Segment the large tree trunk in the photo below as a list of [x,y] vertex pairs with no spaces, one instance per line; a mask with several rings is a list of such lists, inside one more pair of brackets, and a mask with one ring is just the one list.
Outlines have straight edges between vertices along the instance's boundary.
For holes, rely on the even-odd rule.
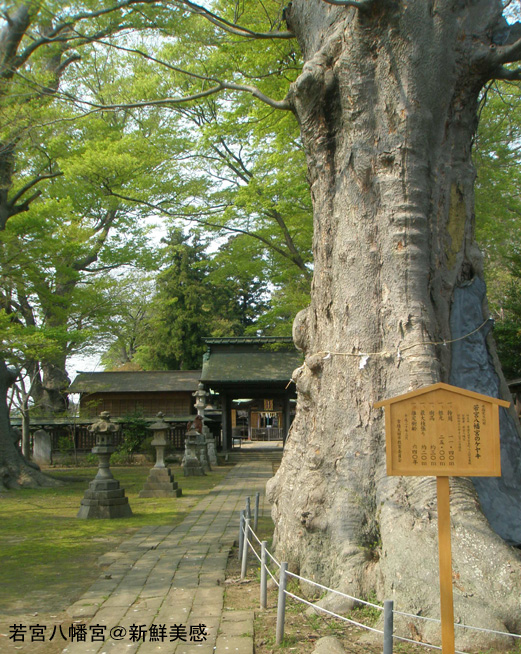
[[44,475],[35,464],[31,463],[25,459],[16,444],[10,423],[7,402],[8,389],[15,381],[17,374],[7,367],[4,360],[0,359],[0,490],[24,487],[53,486],[60,484],[56,480],[52,480]]
[[[485,327],[454,345],[449,342],[481,326],[487,316],[482,290],[482,260],[474,241],[472,139],[475,132],[478,97],[489,72],[476,64],[473,47],[491,31],[501,16],[500,4],[489,0],[470,2],[411,0],[407,2],[374,2],[368,11],[327,5],[323,0],[293,0],[288,23],[297,35],[306,63],[291,93],[307,153],[314,210],[314,276],[311,307],[297,317],[294,328],[295,342],[306,354],[305,364],[296,374],[298,409],[279,472],[270,485],[278,554],[295,563],[303,575],[361,597],[375,590],[380,599],[394,599],[398,610],[439,617],[435,479],[390,476],[386,476],[383,414],[373,403],[441,380],[489,394],[500,392],[500,373],[487,345]],[[452,479],[452,499],[455,609],[458,622],[494,629],[521,630],[518,601],[521,582],[519,553],[493,532],[479,508],[479,499],[471,480]],[[521,502],[509,501],[507,521],[496,498],[510,490],[518,500],[521,475],[504,461],[504,472],[512,478],[490,484],[481,481],[480,500],[502,536],[520,542],[519,530],[508,531],[507,522],[521,524]],[[493,636],[457,630],[458,645],[472,648],[492,644]],[[417,621],[405,635],[436,639],[438,626]],[[519,462],[520,441],[511,417],[501,421],[512,426],[503,441]]]
[[40,401],[41,410],[45,416],[62,416],[67,412],[68,406],[68,397],[67,390],[70,384],[70,380],[66,371],[66,357],[64,355],[56,358],[54,362],[46,361],[42,361],[40,365],[43,374],[40,392]]

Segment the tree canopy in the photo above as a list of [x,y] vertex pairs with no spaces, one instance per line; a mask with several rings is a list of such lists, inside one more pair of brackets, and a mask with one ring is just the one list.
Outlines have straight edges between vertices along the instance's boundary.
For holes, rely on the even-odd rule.
[[[282,465],[270,487],[279,550],[313,579],[338,580],[353,595],[377,591],[396,595],[419,611],[433,613],[432,570],[423,564],[436,550],[429,507],[435,503],[432,483],[386,477],[382,416],[374,411],[373,401],[442,380],[485,393],[504,394],[505,385],[484,327],[483,262],[475,246],[474,169],[471,161],[481,93],[491,81],[516,82],[521,79],[521,28],[507,17],[501,0],[467,2],[410,0],[312,0],[236,2],[217,0],[206,8],[189,0],[114,0],[59,3],[26,0],[5,9],[0,40],[0,227],[6,279],[3,288],[4,317],[13,335],[20,325],[65,330],[90,324],[90,318],[73,313],[111,289],[98,288],[87,302],[87,287],[103,283],[96,275],[130,259],[139,235],[129,233],[138,217],[164,216],[171,221],[164,266],[158,276],[155,311],[144,318],[169,347],[159,349],[145,339],[134,351],[156,366],[192,367],[200,354],[194,339],[203,315],[212,316],[212,329],[251,329],[288,330],[289,316],[304,304],[311,283],[310,307],[298,313],[294,340],[307,356],[296,377],[299,404]],[[511,549],[491,533],[489,524],[507,541],[520,543],[519,437],[514,416],[502,415],[503,458],[509,462],[503,479],[452,483],[459,502],[453,519],[461,553],[455,564],[466,595],[458,598],[460,614],[502,628],[519,628],[519,609],[499,581],[521,589],[521,566]],[[515,253],[501,243],[517,212],[517,198],[503,172],[516,160],[517,125],[502,123],[501,112],[490,103],[490,134],[484,129],[479,144],[483,244],[490,260],[501,261],[495,280],[515,278]],[[0,406],[0,479],[3,486],[19,484],[32,475],[9,443],[7,410]],[[468,566],[468,548],[493,553],[487,560]],[[2,400],[13,377],[0,361],[0,391]],[[480,598],[474,571],[482,579],[494,579],[487,598]],[[500,196],[504,207],[492,228],[493,198]],[[15,262],[35,253],[23,271]],[[189,238],[180,223],[200,230]],[[266,289],[273,305],[263,314]],[[431,576],[419,587],[418,570]],[[49,352],[49,366],[63,369]],[[35,257],[39,242],[47,248]],[[209,238],[215,250],[204,249]]]

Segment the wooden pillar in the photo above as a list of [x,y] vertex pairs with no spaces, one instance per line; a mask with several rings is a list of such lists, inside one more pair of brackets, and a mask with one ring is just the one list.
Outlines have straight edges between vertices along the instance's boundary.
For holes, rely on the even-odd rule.
[[440,597],[441,611],[442,654],[454,654],[455,650],[452,569],[451,540],[450,511],[450,499],[449,478],[438,476],[437,481],[438,532],[439,554]]
[[227,452],[232,449],[231,434],[231,403],[229,395],[225,392],[221,392],[222,412],[222,451]]

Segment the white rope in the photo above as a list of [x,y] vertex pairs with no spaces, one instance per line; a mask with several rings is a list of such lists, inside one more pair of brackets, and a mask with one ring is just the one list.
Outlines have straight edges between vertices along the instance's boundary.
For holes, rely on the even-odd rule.
[[374,608],[379,610],[383,610],[383,607],[358,598],[353,597],[341,592],[337,590],[332,589],[322,585],[314,581],[309,580],[291,572],[287,571],[286,574],[300,580],[336,594],[346,598],[357,602]]
[[439,624],[441,621],[438,619],[428,617],[415,614],[412,614],[393,610],[393,614],[420,620],[435,622]]
[[[361,599],[351,596],[290,572],[286,570],[287,575],[313,585],[327,591],[341,596],[361,604],[363,604],[382,611],[383,607]],[[284,591],[287,595],[316,609],[337,618],[351,623],[362,628],[382,634],[383,632],[359,623],[329,611],[319,606],[290,593],[289,591]],[[455,627],[514,638],[521,639],[521,635],[518,634],[505,632],[455,623]],[[393,614],[415,619],[433,622],[440,623],[439,619],[393,610]],[[441,650],[441,647],[425,643],[420,642],[393,634],[393,638],[418,645],[434,649]],[[250,547],[258,560],[262,566],[262,561],[246,535],[246,528],[241,529],[245,536],[246,542]],[[281,565],[266,547],[266,554],[276,565],[280,569]],[[266,564],[266,570],[274,582],[279,588],[279,583]],[[260,545],[263,545],[249,524],[248,527],[249,530]],[[472,334],[482,328],[487,321],[486,320],[483,324],[471,333]],[[466,653],[456,651],[456,654],[464,654]]]
[[285,594],[293,598],[298,601],[308,605],[313,608],[320,611],[344,621],[359,627],[379,634],[383,634],[384,632],[360,623],[345,617],[337,614],[310,602],[293,594],[285,589]]
[[456,627],[461,628],[489,633],[492,633],[497,635],[501,635],[509,637],[521,639],[521,635],[516,634],[512,633],[504,632],[483,628],[454,623]]
[[265,566],[267,571],[271,578],[275,583],[277,586],[278,587],[279,587],[279,583],[275,576],[272,574],[268,567],[269,566]]
[[[507,632],[503,632],[489,629],[476,627],[458,623],[455,623],[454,627],[471,630],[494,634],[509,637],[521,639],[521,635],[516,634]],[[393,611],[394,614],[410,618],[433,622],[440,624],[441,620],[437,619],[399,611]]]
[[[404,637],[398,636],[394,634],[393,635],[393,639],[394,639],[415,644],[415,645],[427,647],[433,649],[439,650],[443,649],[439,646],[437,646],[427,643],[425,643],[417,641]],[[460,652],[459,652],[458,654],[465,654]]]
[[281,565],[270,552],[266,549],[266,553],[273,561],[280,570]]
[[248,539],[246,539],[248,544],[250,547],[253,553],[259,562],[262,562],[260,557],[257,553],[253,546]]
[[249,530],[256,540],[258,544],[262,546],[262,543],[255,533],[251,527],[252,526],[249,526]]

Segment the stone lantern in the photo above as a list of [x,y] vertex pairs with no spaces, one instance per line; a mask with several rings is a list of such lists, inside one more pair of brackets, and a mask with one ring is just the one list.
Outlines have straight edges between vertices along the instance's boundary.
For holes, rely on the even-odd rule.
[[200,461],[197,455],[198,439],[201,435],[196,429],[190,425],[185,437],[185,453],[182,462],[184,476],[203,476],[206,474]]
[[82,519],[93,518],[111,518],[132,517],[132,512],[123,488],[120,488],[120,483],[114,478],[110,469],[110,456],[115,451],[114,434],[119,430],[119,426],[110,421],[110,413],[102,412],[98,420],[89,427],[89,431],[96,434],[96,445],[91,451],[99,457],[98,471],[96,477],[89,484],[89,488],[85,492],[77,517]]
[[212,465],[217,465],[217,461],[215,441],[208,428],[205,424],[205,418],[204,411],[206,404],[206,392],[204,388],[204,384],[201,381],[198,386],[198,390],[193,393],[195,400],[195,407],[197,411],[197,415],[201,418],[202,427],[200,431],[203,437],[200,441],[199,446],[201,453],[200,455],[201,463],[205,469],[210,470]]
[[157,415],[158,420],[149,427],[153,434],[153,438],[151,445],[155,447],[156,451],[156,461],[155,465],[150,471],[148,478],[139,494],[140,497],[179,497],[182,493],[182,489],[178,487],[170,470],[164,463],[164,454],[167,443],[167,436],[169,429],[169,425],[163,420],[164,414],[160,412]]

